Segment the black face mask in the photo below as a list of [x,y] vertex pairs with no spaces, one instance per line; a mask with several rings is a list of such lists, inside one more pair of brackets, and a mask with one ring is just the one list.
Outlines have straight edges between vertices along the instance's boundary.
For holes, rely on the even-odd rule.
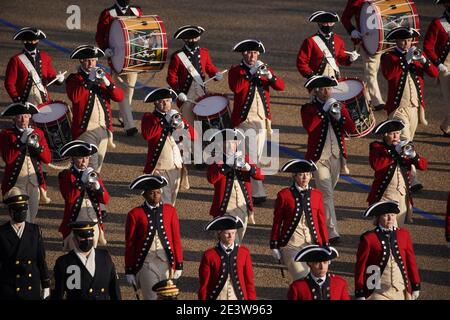
[[38,44],[39,43],[34,43],[26,42],[25,41],[24,46],[27,51],[33,51],[37,48]]
[[323,33],[327,35],[331,33],[333,30],[334,26],[328,26],[322,25],[318,27],[320,28],[320,29]]
[[81,239],[83,240],[79,240],[79,249],[83,251],[84,252],[88,252],[93,246],[93,239]]
[[131,0],[117,0],[117,3],[122,7],[127,7],[129,5],[130,1]]
[[198,45],[199,42],[197,41],[193,41],[195,42],[186,42],[186,45],[191,49],[195,49]]
[[13,209],[11,211],[11,216],[14,221],[15,222],[20,223],[25,221],[26,220],[28,207],[23,207],[19,208]]

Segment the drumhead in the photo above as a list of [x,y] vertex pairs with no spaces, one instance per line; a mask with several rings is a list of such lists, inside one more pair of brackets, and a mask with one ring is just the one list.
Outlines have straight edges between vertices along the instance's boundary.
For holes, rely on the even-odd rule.
[[332,97],[339,101],[343,102],[349,100],[358,96],[364,89],[364,87],[363,83],[359,80],[355,79],[346,79],[348,80],[343,80],[338,83],[338,86],[332,88]]
[[62,118],[67,114],[68,108],[66,104],[62,102],[52,102],[54,103],[49,103],[45,105],[42,105],[42,107],[39,107],[39,113],[33,115],[33,121],[36,123],[49,123],[58,120]]
[[381,16],[377,6],[373,4],[367,2],[362,5],[360,16],[360,29],[363,36],[362,41],[365,49],[368,54],[372,55],[376,54],[377,51],[381,49],[381,46],[384,39],[384,35]]
[[226,97],[219,95],[214,95],[212,96],[208,96],[204,98],[197,102],[197,103],[193,109],[193,113],[198,116],[203,117],[211,116],[219,113],[226,108],[228,104],[228,100]]
[[109,35],[109,47],[113,49],[114,54],[111,58],[111,62],[114,69],[117,73],[121,73],[124,67],[126,54],[126,43],[125,34],[122,21],[116,18],[112,23],[110,28]]

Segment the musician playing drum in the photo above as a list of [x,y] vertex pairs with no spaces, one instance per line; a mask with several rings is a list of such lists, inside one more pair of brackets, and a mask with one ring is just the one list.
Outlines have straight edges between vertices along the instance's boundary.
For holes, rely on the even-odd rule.
[[360,55],[354,51],[350,54],[345,53],[345,47],[343,39],[333,31],[335,23],[339,21],[339,16],[333,12],[318,11],[309,16],[309,22],[314,22],[318,23],[319,29],[315,35],[305,39],[297,55],[297,68],[301,75],[308,79],[314,75],[325,75],[333,77],[337,79],[340,78],[340,74],[339,65],[350,66]]
[[[279,77],[274,74],[273,70],[259,59],[260,55],[265,52],[265,48],[262,42],[250,39],[242,41],[235,45],[233,51],[242,53],[243,58],[240,64],[232,66],[229,73],[229,87],[234,94],[234,106],[231,118],[233,127],[241,129],[248,138],[252,132],[256,139],[249,139],[249,141],[256,141],[256,146],[254,143],[246,145],[249,154],[260,168],[265,165],[261,163],[262,154],[266,142],[267,136],[271,134],[271,122],[272,116],[270,106],[270,88],[279,91],[283,91],[285,86],[284,81]],[[258,204],[266,201],[266,194],[262,180],[256,180],[252,179],[253,203]]]
[[[140,7],[130,5],[130,0],[117,0],[115,4],[111,7],[104,9],[100,15],[98,20],[97,29],[95,37],[96,42],[100,49],[105,52],[105,57],[111,58],[114,54],[113,48],[109,48],[109,33],[111,24],[116,17],[133,16],[139,17],[142,16],[142,11]],[[125,74],[117,74],[112,67],[114,81],[124,92],[124,99],[119,101],[119,121],[123,123],[127,136],[133,136],[138,133],[132,112],[132,103],[134,90],[137,80],[138,72],[128,72]]]
[[[385,103],[381,94],[378,83],[378,73],[380,66],[381,53],[377,53],[373,55],[369,55],[364,48],[361,52],[361,57],[363,61],[363,81],[365,82],[368,92],[370,103],[374,110],[383,110]],[[354,43],[355,47],[361,44],[361,41],[363,37],[359,28],[354,26],[351,21],[354,16],[357,24],[355,25],[360,26],[360,15],[361,9],[366,0],[348,0],[347,4],[341,17],[342,23],[350,36],[353,43]]]
[[194,105],[189,101],[194,101],[206,94],[206,89],[204,85],[205,76],[214,77],[215,80],[223,80],[223,75],[212,62],[208,49],[199,46],[199,40],[205,29],[200,26],[188,25],[179,28],[174,34],[174,38],[183,40],[184,44],[183,48],[173,53],[171,59],[168,69],[167,82],[170,86],[179,96],[179,100],[182,100],[182,93],[189,100],[179,105],[182,114],[186,119],[190,125],[194,126],[195,117],[192,111]]
[[110,100],[120,102],[124,98],[122,90],[113,83],[111,76],[102,69],[97,67],[98,58],[104,56],[103,51],[96,47],[88,45],[82,45],[73,50],[70,56],[73,59],[79,59],[80,65],[77,73],[70,74],[67,80],[66,90],[68,97],[72,102],[72,111],[73,115],[72,130],[72,138],[82,140],[88,143],[94,144],[98,147],[98,151],[91,159],[93,168],[100,173],[107,150],[108,146],[115,147],[113,143],[112,124],[112,114],[110,106]]
[[450,36],[450,0],[439,0],[435,3],[442,3],[446,10],[442,16],[433,20],[430,25],[424,39],[424,53],[428,56],[435,66],[437,66],[439,71],[439,81],[444,102],[446,106],[445,116],[440,126],[441,131],[443,132],[444,136],[450,136],[450,68]]
[[[413,141],[416,130],[419,122],[428,125],[425,116],[424,87],[424,72],[433,78],[438,76],[439,71],[421,51],[412,45],[413,38],[420,37],[419,32],[414,29],[401,27],[393,30],[387,34],[386,40],[391,41],[395,41],[397,46],[394,50],[383,54],[381,61],[381,68],[383,75],[388,82],[388,98],[385,108],[389,119],[394,119],[402,121],[404,126],[401,132],[401,136],[402,140]],[[414,163],[411,168],[412,179],[411,188],[411,192],[416,192],[423,188],[422,184],[416,179],[416,169]]]
[[0,130],[0,147],[1,155],[6,165],[2,183],[2,194],[5,199],[8,195],[9,191],[14,187],[20,188],[21,192],[29,197],[29,204],[27,216],[27,222],[33,223],[38,211],[40,195],[40,189],[46,190],[46,183],[43,176],[42,168],[42,164],[47,164],[51,162],[51,152],[49,148],[44,134],[40,129],[35,127],[30,123],[31,115],[39,112],[35,106],[27,102],[24,104],[19,102],[9,105],[2,113],[3,117],[10,116],[14,117],[14,123],[12,127]]
[[301,117],[303,125],[308,134],[308,140],[307,151],[304,159],[316,162],[317,170],[313,172],[316,183],[316,187],[322,192],[330,244],[338,243],[340,237],[338,229],[333,197],[333,192],[338,180],[343,159],[347,157],[345,139],[345,132],[352,133],[356,130],[355,125],[344,104],[338,103],[336,99],[331,98],[332,87],[337,86],[337,81],[333,78],[326,76],[313,76],[305,83],[305,87],[312,92],[313,96],[312,102],[306,104],[301,107]]

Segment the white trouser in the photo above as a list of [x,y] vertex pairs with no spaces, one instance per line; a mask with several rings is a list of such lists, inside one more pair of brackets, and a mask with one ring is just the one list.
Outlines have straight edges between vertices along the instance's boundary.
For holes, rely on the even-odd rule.
[[181,178],[181,169],[176,168],[169,170],[160,170],[156,169],[153,174],[159,175],[165,177],[169,183],[162,189],[162,199],[163,203],[171,204],[171,205],[175,206],[176,201],[178,192],[180,188]]
[[306,277],[310,271],[308,265],[304,262],[295,262],[294,258],[302,247],[294,247],[286,246],[281,248],[280,249],[282,262],[287,266],[289,274],[291,275],[293,281]]
[[98,152],[91,156],[90,162],[90,166],[96,171],[100,173],[105,157],[107,151],[108,143],[108,130],[103,128],[99,127],[96,130],[86,131],[77,138],[86,142],[87,143],[95,144],[98,148]]
[[162,253],[157,254],[153,251],[149,251],[141,269],[136,275],[137,286],[141,291],[143,300],[157,300],[157,294],[151,289],[155,284],[159,282],[169,278],[170,268],[168,262],[161,259],[159,255],[161,254],[165,254],[164,249]]
[[124,129],[127,130],[136,127],[135,122],[133,118],[132,111],[132,103],[134,91],[135,86],[137,81],[138,73],[134,72],[122,75],[118,75],[117,73],[113,72],[113,79],[116,85],[120,87],[124,92],[124,99],[118,103],[119,107],[120,117],[122,117],[124,124]]
[[366,85],[372,106],[376,106],[385,103],[383,99],[379,88],[378,81],[378,73],[380,66],[381,53],[375,54],[374,56],[370,56],[366,53],[364,49],[360,51],[363,63],[363,79]]

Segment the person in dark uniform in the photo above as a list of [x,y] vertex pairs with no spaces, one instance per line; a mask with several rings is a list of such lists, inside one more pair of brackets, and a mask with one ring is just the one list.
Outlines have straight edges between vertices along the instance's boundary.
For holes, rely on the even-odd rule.
[[50,280],[47,265],[45,259],[45,250],[41,231],[38,225],[26,222],[28,206],[28,196],[23,194],[19,189],[14,187],[4,201],[8,208],[11,220],[0,226],[0,300],[33,300],[46,299],[50,294]]
[[55,288],[52,298],[59,300],[65,299],[70,300],[121,300],[121,295],[115,266],[107,250],[93,248],[94,228],[96,222],[88,221],[77,221],[69,224],[74,234],[74,238],[76,247],[68,253],[58,258],[54,266]]

